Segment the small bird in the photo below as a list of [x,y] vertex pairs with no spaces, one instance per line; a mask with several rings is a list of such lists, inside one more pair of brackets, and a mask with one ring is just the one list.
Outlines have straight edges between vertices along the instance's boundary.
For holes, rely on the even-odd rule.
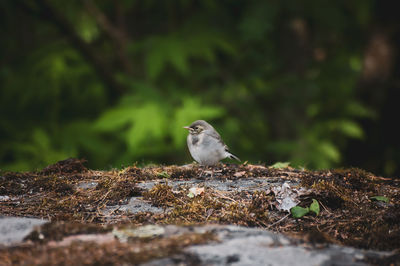
[[191,155],[199,164],[208,166],[209,165],[213,165],[217,163],[221,160],[227,158],[235,159],[239,161],[241,160],[238,157],[229,152],[228,146],[224,143],[221,137],[217,131],[210,124],[203,120],[197,120],[189,126],[183,127],[188,130],[189,134],[187,137],[187,144]]

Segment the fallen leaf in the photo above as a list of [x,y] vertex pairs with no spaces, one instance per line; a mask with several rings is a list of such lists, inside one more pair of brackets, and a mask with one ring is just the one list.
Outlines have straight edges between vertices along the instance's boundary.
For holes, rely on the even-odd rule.
[[289,183],[285,182],[280,186],[275,186],[271,188],[271,189],[275,195],[276,202],[275,206],[280,210],[288,211],[299,203],[299,196],[304,195],[307,191],[304,189],[297,189],[293,187],[290,186]]
[[243,176],[244,174],[245,176],[246,171],[239,171],[241,172],[237,172],[233,175],[236,177],[238,177],[238,178]]
[[187,196],[191,198],[192,198],[199,195],[204,194],[205,189],[203,188],[205,187],[193,187],[189,189],[189,192]]

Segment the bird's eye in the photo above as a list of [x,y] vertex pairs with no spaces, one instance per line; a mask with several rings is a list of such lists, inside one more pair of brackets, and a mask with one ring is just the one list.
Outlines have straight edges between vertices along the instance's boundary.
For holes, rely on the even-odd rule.
[[198,130],[200,128],[197,126],[195,126],[195,130]]

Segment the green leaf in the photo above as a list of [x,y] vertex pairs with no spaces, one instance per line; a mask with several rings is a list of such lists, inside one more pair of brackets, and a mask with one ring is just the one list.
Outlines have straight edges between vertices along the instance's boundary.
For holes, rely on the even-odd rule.
[[109,132],[117,130],[126,125],[132,122],[133,118],[133,114],[135,113],[135,108],[133,107],[116,107],[118,108],[114,108],[106,110],[95,123],[94,125],[95,129],[103,131]]
[[336,146],[332,143],[328,141],[322,141],[318,144],[320,145],[317,147],[321,155],[322,156],[331,160],[334,162],[339,162],[340,160],[340,152]]
[[78,19],[77,24],[76,30],[82,38],[83,39],[87,42],[91,42],[96,39],[99,35],[100,32],[95,21],[93,16],[91,16],[84,12],[82,12],[80,16],[80,19]]
[[277,162],[271,166],[270,167],[277,169],[287,168],[290,164],[290,162]]
[[168,178],[171,176],[165,171],[158,173],[157,174],[158,177]]
[[[144,105],[137,108],[132,115],[132,120],[133,122],[127,133],[125,137],[126,142],[128,145],[129,149],[133,151],[139,147],[145,147],[155,140],[159,140],[166,135],[165,127],[167,119],[167,115],[165,111],[161,106],[154,103],[149,103]],[[146,141],[152,141],[147,143]]]
[[369,199],[373,200],[380,201],[387,203],[389,203],[389,199],[387,197],[383,196],[374,196]]
[[309,208],[309,210],[313,212],[318,216],[320,212],[320,207],[318,201],[314,199],[311,200],[313,201]]
[[364,133],[361,127],[356,123],[352,121],[348,120],[343,120],[338,122],[338,129],[340,130],[346,135],[353,138],[357,138],[359,139],[363,137],[364,135]]
[[41,149],[41,151],[46,151],[50,149],[50,139],[49,137],[44,130],[37,128],[39,129],[35,129],[32,135],[33,142],[34,142],[37,147]]
[[149,49],[146,55],[146,70],[150,78],[154,79],[158,77],[164,69],[169,62],[180,74],[185,75],[189,74],[189,68],[188,61],[189,57],[188,52],[185,45],[184,40],[175,34],[159,37],[152,37],[147,41]]
[[357,117],[368,118],[376,118],[376,113],[371,109],[364,106],[360,103],[353,101],[355,102],[349,102],[346,107],[346,112],[353,116]]
[[310,211],[309,208],[305,208],[298,206],[296,206],[292,208],[291,207],[290,211],[293,217],[296,218],[300,218],[307,214]]
[[154,51],[148,53],[147,57],[146,58],[146,69],[149,77],[152,79],[156,78],[159,75],[163,68],[166,60],[164,59],[162,51],[157,49],[154,49]]

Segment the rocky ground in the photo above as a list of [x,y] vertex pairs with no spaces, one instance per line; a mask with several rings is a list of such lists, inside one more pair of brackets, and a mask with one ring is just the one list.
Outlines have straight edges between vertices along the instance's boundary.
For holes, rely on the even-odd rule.
[[81,160],[69,159],[49,166],[39,172],[19,173],[0,173],[0,264],[9,265],[81,264],[176,265],[400,265],[400,180],[380,177],[359,169],[341,169],[322,171],[312,171],[245,164],[241,165],[221,165],[210,168],[203,168],[196,165],[175,166],[129,167],[121,170],[97,171],[87,169]]

